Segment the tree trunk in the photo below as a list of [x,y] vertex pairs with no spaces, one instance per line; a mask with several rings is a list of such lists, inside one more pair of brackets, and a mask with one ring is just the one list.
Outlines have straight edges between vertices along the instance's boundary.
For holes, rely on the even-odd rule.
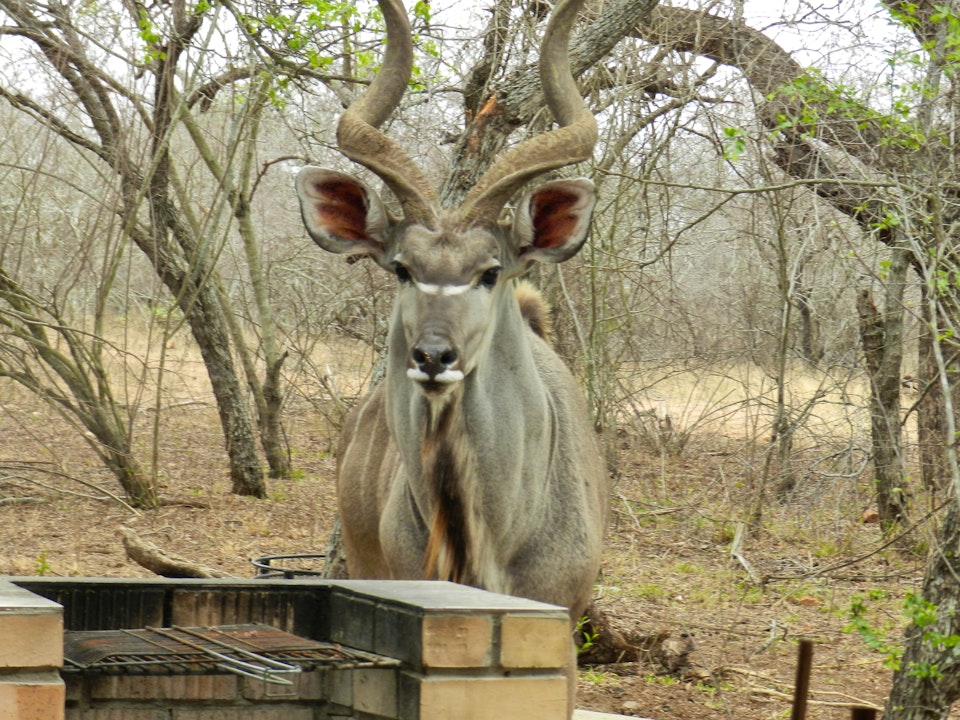
[[924,298],[922,306],[924,316],[919,341],[916,387],[920,394],[917,405],[919,458],[921,475],[924,486],[932,496],[932,505],[937,504],[937,497],[950,492],[949,470],[944,451],[943,439],[946,435],[945,400],[939,380],[939,371],[933,345],[936,340],[933,329],[940,326],[937,319],[930,317],[929,304],[926,296],[931,290],[924,284],[920,284]]
[[326,579],[345,579],[349,578],[345,552],[343,545],[340,518],[338,514],[331,534],[326,552],[325,564],[322,573],[322,577]]
[[280,374],[283,362],[289,354],[285,353],[266,368],[262,391],[264,407],[260,415],[259,423],[262,447],[266,456],[270,477],[286,477],[290,471],[290,461],[283,433],[282,418],[283,398]]
[[199,347],[217,403],[217,407],[229,459],[232,490],[235,494],[264,498],[266,493],[256,440],[247,410],[243,391],[230,350],[230,337],[212,286],[208,284],[197,289],[198,296],[193,304],[185,301],[181,304]]
[[162,577],[175,578],[230,578],[235,576],[217,569],[207,567],[175,555],[168,554],[154,544],[141,538],[132,529],[122,526],[119,530],[127,557],[144,568]]
[[902,334],[903,322],[903,293],[909,266],[909,256],[907,250],[895,249],[888,277],[884,313],[878,311],[868,289],[861,289],[857,298],[861,340],[871,387],[870,406],[872,450],[878,512],[885,533],[902,524],[907,518],[907,501],[901,447],[900,398],[900,374],[903,352]]
[[[262,112],[267,103],[266,80],[262,80],[256,89],[250,102],[250,136],[245,146],[241,171],[239,192],[229,193],[247,257],[247,265],[261,329],[261,339],[266,367],[262,383],[253,377],[249,384],[256,401],[261,444],[267,461],[270,477],[286,477],[290,471],[290,462],[283,435],[282,422],[283,397],[281,369],[288,353],[281,350],[277,337],[277,330],[269,295],[267,277],[260,255],[261,244],[257,240],[256,232],[251,218],[252,180]],[[238,346],[244,342],[241,336],[237,340]]]
[[904,636],[905,647],[900,671],[895,674],[893,687],[886,705],[884,716],[888,720],[946,720],[950,714],[950,706],[960,698],[960,507],[955,502],[950,505],[940,533],[939,546],[932,551],[925,574],[921,597],[911,604],[913,619]]
[[823,359],[823,346],[819,334],[819,326],[811,300],[811,289],[805,282],[806,257],[799,260],[796,272],[793,302],[797,310],[800,322],[800,346],[803,357],[812,364],[816,365]]
[[[260,434],[260,442],[271,478],[286,477],[290,470],[290,460],[282,428],[283,397],[280,372],[289,353],[275,357],[264,341],[266,366],[262,383],[255,367],[253,354],[245,344],[244,333],[236,314],[231,310],[226,293],[222,288],[218,288],[218,296],[229,331],[256,411],[257,424]],[[266,338],[267,320],[262,314],[261,327]],[[271,315],[268,323],[272,326],[273,321]]]
[[180,216],[169,195],[172,176],[169,145],[177,99],[175,81],[177,59],[189,37],[200,27],[200,17],[193,15],[183,15],[175,19],[176,31],[157,59],[153,138],[153,173],[148,177],[151,217],[152,249],[165,247],[168,234],[173,236],[189,263],[186,273],[170,273],[177,265],[175,261],[165,267],[165,256],[160,251],[151,256],[158,273],[173,293],[189,324],[199,347],[215,396],[229,460],[233,493],[263,498],[266,494],[254,433],[245,404],[243,392],[231,352],[231,341],[224,308],[218,297],[213,260]]
[[144,472],[130,448],[129,433],[126,432],[126,428],[97,423],[95,427],[90,429],[97,442],[89,441],[118,480],[123,488],[127,501],[134,507],[146,509],[155,509],[160,505],[156,486]]
[[271,478],[288,476],[290,469],[290,460],[284,440],[281,418],[283,396],[280,372],[287,355],[279,346],[276,324],[270,300],[267,280],[261,256],[262,247],[251,215],[257,145],[262,115],[268,100],[266,89],[270,81],[269,76],[261,75],[259,82],[251,87],[246,101],[234,121],[241,128],[238,132],[241,160],[237,171],[232,164],[222,165],[208,144],[194,117],[184,114],[182,121],[198,151],[231,207],[243,245],[260,331],[260,340],[265,368],[263,380],[259,376],[253,352],[249,349],[243,328],[232,308],[227,294],[219,284],[217,292],[232,339],[234,348],[254,404],[262,448]]

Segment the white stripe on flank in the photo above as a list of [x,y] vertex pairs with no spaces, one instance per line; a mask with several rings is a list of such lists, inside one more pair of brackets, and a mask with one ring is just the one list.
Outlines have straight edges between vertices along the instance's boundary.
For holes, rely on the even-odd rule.
[[429,283],[422,283],[414,280],[415,287],[422,292],[429,295],[450,296],[462,294],[471,289],[471,285],[441,285]]

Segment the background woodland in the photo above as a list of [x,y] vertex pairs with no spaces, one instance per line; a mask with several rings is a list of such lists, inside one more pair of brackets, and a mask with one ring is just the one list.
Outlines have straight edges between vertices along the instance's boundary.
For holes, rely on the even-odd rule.
[[[957,153],[960,4],[921,2],[687,2],[608,0],[591,4],[571,43],[573,68],[602,133],[594,161],[577,169],[597,183],[600,199],[590,243],[575,260],[534,277],[554,306],[556,346],[583,382],[611,474],[616,518],[604,585],[644,587],[624,566],[639,549],[624,536],[672,514],[687,515],[731,563],[744,597],[785,572],[748,561],[751,551],[788,541],[783,517],[820,528],[806,541],[818,557],[883,558],[911,580],[843,598],[845,622],[895,673],[879,699],[889,718],[946,718],[960,693],[960,468],[957,460],[960,176]],[[349,263],[320,251],[305,237],[292,187],[293,174],[306,162],[359,173],[333,149],[337,116],[377,70],[382,28],[376,4],[237,0],[186,2],[0,0],[0,435],[0,491],[20,513],[37,488],[90,486],[139,513],[158,513],[167,496],[186,493],[194,461],[171,450],[182,433],[211,449],[227,480],[222,493],[276,502],[283,488],[318,469],[303,453],[331,453],[344,415],[368,385],[383,344],[394,283],[370,262]],[[549,5],[538,0],[409,5],[418,52],[414,76],[401,110],[385,126],[451,197],[460,196],[503,148],[550,123],[533,70]],[[38,413],[63,433],[35,446],[10,439],[28,434]],[[202,432],[185,430],[179,413],[198,402],[213,410]],[[810,563],[790,578],[828,577]],[[879,600],[891,621],[870,615]]]

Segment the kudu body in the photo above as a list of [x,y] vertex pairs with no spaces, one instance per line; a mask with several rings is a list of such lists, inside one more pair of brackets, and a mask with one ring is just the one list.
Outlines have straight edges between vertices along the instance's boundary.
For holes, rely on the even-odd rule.
[[566,606],[575,620],[587,604],[599,567],[607,500],[605,476],[583,395],[561,359],[526,323],[515,295],[516,278],[534,262],[561,262],[573,256],[585,241],[595,200],[592,183],[583,179],[552,181],[522,196],[509,228],[497,221],[502,208],[528,179],[590,157],[597,129],[569,73],[566,44],[578,8],[561,1],[548,28],[541,57],[541,73],[548,102],[561,127],[524,143],[502,157],[456,209],[439,210],[434,190],[410,158],[377,129],[399,102],[413,61],[409,25],[399,0],[381,1],[388,33],[383,69],[369,90],[346,111],[337,131],[340,150],[384,179],[401,203],[403,218],[392,217],[376,193],[361,181],[335,171],[307,167],[298,176],[297,187],[306,228],[320,246],[332,252],[367,255],[398,278],[397,297],[389,329],[386,378],[348,418],[339,450],[338,497],[348,569],[354,578],[440,578]]

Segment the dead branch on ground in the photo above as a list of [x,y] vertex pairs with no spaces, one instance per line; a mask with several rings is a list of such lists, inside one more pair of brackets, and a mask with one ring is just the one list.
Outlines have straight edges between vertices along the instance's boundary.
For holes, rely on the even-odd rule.
[[131,529],[127,527],[121,527],[119,531],[122,537],[123,544],[128,558],[148,570],[163,577],[174,578],[235,578],[235,576],[225,572],[204,566],[176,556],[168,554],[152,543],[141,538]]

